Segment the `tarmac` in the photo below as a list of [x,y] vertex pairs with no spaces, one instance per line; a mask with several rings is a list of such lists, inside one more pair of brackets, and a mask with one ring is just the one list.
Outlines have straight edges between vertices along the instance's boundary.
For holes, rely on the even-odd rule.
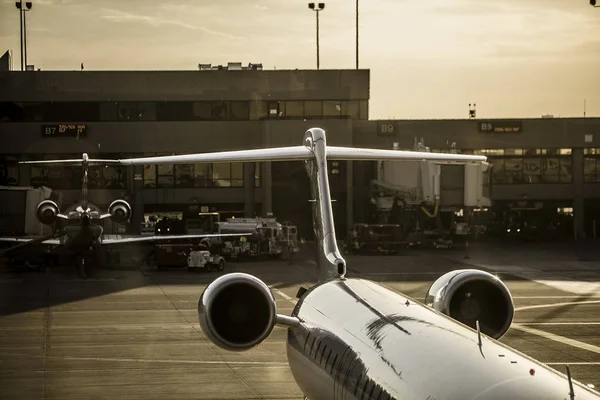
[[[277,326],[268,339],[253,350],[241,353],[226,352],[211,344],[198,326],[197,303],[202,290],[221,273],[186,273],[182,268],[159,272],[150,266],[135,269],[99,271],[93,279],[80,280],[75,270],[63,268],[35,272],[0,270],[0,399],[180,399],[303,399],[287,364],[285,345],[286,330]],[[600,259],[593,247],[584,250],[560,246],[483,246],[470,246],[468,254],[461,250],[409,250],[394,256],[346,256],[349,276],[374,280],[421,301],[432,282],[447,271],[462,268],[481,268],[495,273],[503,279],[513,294],[516,311],[513,325],[501,341],[563,372],[569,363],[573,379],[600,388]],[[298,288],[311,286],[316,281],[315,264],[306,250],[289,263],[284,260],[227,264],[224,273],[239,271],[255,274],[272,287],[279,313],[291,314]]]

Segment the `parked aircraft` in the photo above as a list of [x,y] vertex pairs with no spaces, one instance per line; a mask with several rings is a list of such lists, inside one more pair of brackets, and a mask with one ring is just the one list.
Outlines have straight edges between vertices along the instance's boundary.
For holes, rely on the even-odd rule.
[[276,324],[288,328],[287,353],[290,368],[297,383],[308,399],[438,400],[571,399],[600,399],[599,393],[572,379],[569,372],[565,375],[497,341],[507,332],[513,320],[514,306],[510,291],[500,279],[485,271],[470,269],[452,271],[438,278],[429,289],[424,304],[372,281],[346,277],[346,263],[337,246],[327,170],[327,160],[427,160],[462,163],[483,162],[486,157],[327,146],[325,132],[317,127],[306,131],[303,146],[119,160],[123,164],[157,164],[276,161],[303,160],[309,175],[313,197],[313,217],[317,248],[318,284],[298,292],[299,301],[290,316],[278,314],[273,294],[267,285],[255,276],[241,273],[230,273],[217,278],[203,291],[198,304],[198,315],[202,329],[215,345],[231,351],[244,351],[252,348],[267,338]]
[[131,217],[132,209],[128,202],[122,199],[115,200],[110,204],[106,213],[99,212],[88,202],[88,168],[92,165],[119,165],[119,160],[91,159],[84,152],[81,159],[29,161],[19,162],[23,164],[81,165],[83,174],[81,194],[82,198],[80,203],[75,210],[65,214],[61,213],[58,205],[53,201],[49,199],[41,201],[37,207],[37,218],[43,225],[53,226],[53,233],[47,236],[36,238],[0,237],[1,242],[14,242],[19,244],[1,251],[0,254],[9,253],[21,247],[36,244],[62,246],[64,251],[68,254],[76,257],[80,276],[86,277],[90,269],[85,267],[92,259],[99,266],[103,266],[105,257],[101,250],[101,245],[109,245],[159,241],[166,240],[248,235],[252,233],[230,234],[232,235],[211,234],[161,235],[147,236],[133,235],[129,236],[121,235],[114,235],[110,238],[103,237],[103,228],[99,223],[108,218],[119,224],[127,223]]

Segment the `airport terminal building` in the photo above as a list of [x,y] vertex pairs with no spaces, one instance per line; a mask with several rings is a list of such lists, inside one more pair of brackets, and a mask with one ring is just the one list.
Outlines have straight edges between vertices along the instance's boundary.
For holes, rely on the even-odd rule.
[[[432,151],[448,151],[451,146],[459,153],[487,155],[492,167],[491,207],[500,210],[528,210],[540,214],[572,213],[574,236],[593,235],[594,220],[600,219],[600,118],[572,118],[429,120],[369,120],[369,70],[263,70],[261,65],[233,65],[218,68],[204,66],[195,71],[0,71],[0,186],[47,186],[63,192],[63,205],[78,201],[80,194],[80,172],[72,168],[19,165],[16,161],[34,159],[79,158],[84,151],[94,158],[118,158],[300,145],[306,128],[318,126],[326,129],[329,145],[391,149],[395,143],[402,149],[412,149],[415,138],[423,138]],[[146,214],[156,212],[196,213],[202,210],[218,211],[228,216],[274,215],[281,221],[292,221],[303,235],[310,235],[311,225],[308,178],[300,162],[144,166],[124,168],[110,166],[93,169],[90,174],[90,200],[104,209],[115,198],[126,198],[133,206],[132,233],[136,231]],[[371,162],[329,163],[332,194],[339,232],[344,232],[352,223],[364,221],[368,214],[369,184],[376,176],[376,164]]]

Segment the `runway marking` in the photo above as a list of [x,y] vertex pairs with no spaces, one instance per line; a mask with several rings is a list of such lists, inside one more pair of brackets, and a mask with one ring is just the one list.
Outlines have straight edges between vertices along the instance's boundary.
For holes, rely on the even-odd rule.
[[295,305],[297,304],[297,301],[286,294],[284,293],[280,290],[274,287],[271,287],[272,290],[280,296]]
[[435,271],[431,272],[425,271],[426,272],[420,271],[422,272],[376,272],[364,273],[360,273],[360,276],[376,276],[387,275],[391,276],[406,275],[441,275],[440,271]]
[[542,325],[546,326],[559,325],[600,325],[600,322],[519,322],[518,324],[531,326],[529,325]]
[[78,279],[74,278],[72,279],[54,279],[50,281],[55,282],[76,282],[80,283],[93,282],[106,282],[118,280],[115,278],[108,278],[88,279]]
[[520,324],[512,324],[511,327],[512,328],[519,330],[538,336],[575,347],[581,349],[599,354],[600,354],[600,347],[589,344],[572,339],[561,336],[536,329],[527,327]]
[[[579,299],[581,298],[580,294],[579,296],[513,296],[513,299],[554,299],[552,298],[561,299]],[[600,300],[600,295],[595,295],[591,296],[588,296],[588,298],[599,298]]]
[[600,365],[600,362],[548,362],[550,363],[545,363],[543,364],[550,365],[581,365],[585,366],[592,365]]
[[171,363],[188,364],[211,365],[249,365],[272,366],[289,366],[288,362],[273,362],[269,361],[265,362],[259,361],[234,361],[216,360],[212,361],[202,360],[176,360],[154,359],[143,359],[121,358],[93,357],[51,357],[58,359],[74,361],[97,361],[120,362],[151,363],[166,363],[173,364]]
[[[496,273],[504,273],[516,276],[551,287],[564,291],[579,294],[600,294],[600,283],[576,280],[553,273],[553,271],[544,271],[536,269],[524,267],[517,265],[495,265],[472,262],[471,265],[481,268],[492,270]],[[539,278],[545,276],[551,279]]]
[[536,309],[556,307],[572,305],[595,304],[600,304],[600,300],[591,300],[587,301],[584,301],[566,302],[547,304],[538,305],[526,306],[515,308],[515,311],[521,311],[525,310]]

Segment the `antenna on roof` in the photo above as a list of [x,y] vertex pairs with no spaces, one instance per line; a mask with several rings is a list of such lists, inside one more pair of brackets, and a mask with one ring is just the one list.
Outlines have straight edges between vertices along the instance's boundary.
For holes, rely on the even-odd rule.
[[570,367],[567,363],[566,368],[569,386],[570,392],[569,390],[570,399],[573,400],[575,399],[575,397],[572,380],[570,371]]

